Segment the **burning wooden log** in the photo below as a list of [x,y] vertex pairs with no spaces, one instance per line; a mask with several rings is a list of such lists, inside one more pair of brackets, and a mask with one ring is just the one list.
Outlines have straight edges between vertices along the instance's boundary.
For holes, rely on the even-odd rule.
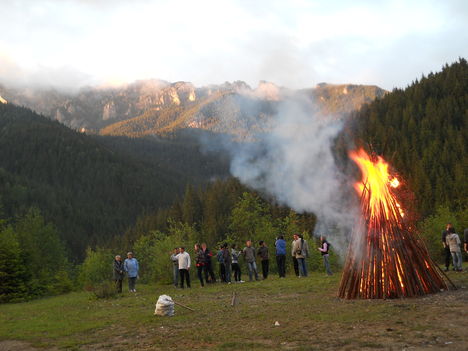
[[410,297],[419,296],[447,289],[447,285],[431,259],[424,243],[414,231],[403,222],[404,213],[396,198],[394,190],[400,184],[396,178],[391,179],[388,169],[388,164],[380,157],[373,161],[362,149],[357,152],[351,152],[350,156],[359,167],[363,175],[363,182],[356,183],[356,189],[361,196],[361,207],[362,215],[353,231],[341,281],[339,292],[341,298],[352,299],[361,298],[365,299]]

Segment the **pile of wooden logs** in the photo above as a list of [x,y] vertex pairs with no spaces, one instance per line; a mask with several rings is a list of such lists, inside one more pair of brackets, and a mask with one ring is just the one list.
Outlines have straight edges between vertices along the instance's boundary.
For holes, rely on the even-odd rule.
[[447,289],[447,285],[438,266],[431,259],[424,243],[416,232],[404,223],[400,207],[395,199],[391,190],[388,192],[393,195],[389,197],[381,197],[377,203],[374,196],[371,204],[372,188],[366,184],[362,187],[361,204],[362,216],[353,231],[339,290],[339,297],[347,299],[377,299],[411,297],[434,293]]

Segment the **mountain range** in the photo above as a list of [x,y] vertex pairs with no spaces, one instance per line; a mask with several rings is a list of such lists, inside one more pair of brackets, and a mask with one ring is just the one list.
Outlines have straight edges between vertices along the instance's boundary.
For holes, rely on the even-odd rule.
[[337,85],[321,83],[313,88],[294,90],[281,87],[269,82],[261,81],[255,89],[241,81],[203,87],[195,87],[192,83],[186,82],[171,83],[160,80],[144,80],[116,87],[85,87],[74,93],[60,91],[53,89],[13,88],[0,85],[0,101],[27,107],[77,130],[106,135],[122,135],[136,137],[153,134],[164,134],[180,129],[195,128],[241,136],[268,128],[268,123],[282,101],[289,98],[301,99],[311,104],[316,112],[339,118],[361,106],[385,95],[386,91],[376,86],[347,84]]

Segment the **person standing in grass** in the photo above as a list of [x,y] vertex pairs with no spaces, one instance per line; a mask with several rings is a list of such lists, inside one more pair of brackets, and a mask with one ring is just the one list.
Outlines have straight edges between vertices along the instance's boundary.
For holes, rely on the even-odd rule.
[[203,251],[198,243],[194,246],[196,264],[197,270],[197,275],[199,280],[202,287],[204,287],[203,270],[204,270],[205,260]]
[[116,255],[114,260],[113,267],[113,275],[116,287],[117,293],[122,293],[122,284],[124,276],[124,266],[120,255]]
[[236,244],[232,244],[231,247],[231,251],[232,263],[231,267],[234,274],[234,276],[235,282],[239,282],[237,283],[243,282],[241,279],[241,271],[239,263],[239,257],[241,253],[241,252],[236,250]]
[[133,257],[133,253],[132,252],[128,252],[127,254],[127,258],[124,262],[124,269],[127,274],[128,278],[128,283],[129,291],[132,292],[136,292],[136,281],[138,277],[139,268],[139,264],[136,258]]
[[173,252],[170,257],[172,264],[173,262],[173,268],[172,266],[173,272],[173,283],[175,288],[178,288],[179,276],[178,258],[177,256],[179,253],[179,248],[175,248],[174,247]]
[[294,237],[293,251],[298,262],[299,270],[300,277],[307,277],[308,275],[306,263],[306,261],[305,261],[309,254],[308,246],[307,242],[303,239],[302,235],[299,235],[295,234]]
[[255,248],[252,247],[252,243],[250,239],[246,241],[246,246],[243,250],[243,254],[245,261],[246,261],[249,273],[249,281],[253,281],[253,275],[255,275],[255,279],[259,281],[256,263],[256,252]]
[[190,255],[186,252],[184,247],[180,247],[179,249],[178,262],[179,270],[180,282],[180,286],[183,290],[184,286],[184,281],[185,281],[188,288],[191,288],[190,280],[190,276],[189,272],[191,264],[191,260]]
[[295,246],[294,248],[295,242],[296,234],[293,235],[293,240],[291,246],[291,254],[293,263],[293,267],[295,272],[296,277],[299,277],[299,267],[298,262],[296,257]]
[[455,271],[462,271],[462,257],[460,245],[461,243],[460,239],[458,235],[455,231],[455,228],[451,227],[448,229],[448,233],[446,237],[446,243],[450,250],[452,256],[453,262],[453,266]]
[[333,274],[330,267],[329,260],[329,250],[330,246],[325,236],[321,236],[320,238],[321,242],[321,247],[317,249],[321,252],[321,253],[325,267],[325,268],[327,275],[331,276]]
[[269,255],[268,248],[263,240],[259,241],[259,248],[257,253],[260,257],[261,259],[262,269],[262,273],[263,279],[267,279],[269,272]]
[[220,282],[226,282],[225,268],[224,261],[223,248],[224,247],[220,246],[216,256],[217,262],[218,260],[220,278]]
[[446,229],[442,231],[442,238],[441,236],[443,247],[444,247],[445,263],[445,271],[449,271],[450,264],[451,260],[451,253],[450,248],[447,244],[446,238],[449,233],[450,228],[452,228],[452,224],[447,222]]
[[280,278],[284,278],[285,276],[286,253],[286,242],[283,235],[280,235],[277,239],[275,243],[276,253],[276,259],[278,271],[278,274]]
[[216,278],[212,268],[212,259],[211,259],[213,255],[212,253],[207,247],[206,243],[202,243],[201,246],[202,250],[204,254],[205,262],[204,270],[205,274],[205,281],[208,283],[214,283],[216,282]]
[[467,252],[468,254],[468,228],[465,228],[464,231],[464,248],[465,252]]
[[232,257],[230,252],[228,248],[228,244],[226,243],[222,246],[223,260],[225,275],[225,279],[228,284],[232,283],[231,282],[231,271]]

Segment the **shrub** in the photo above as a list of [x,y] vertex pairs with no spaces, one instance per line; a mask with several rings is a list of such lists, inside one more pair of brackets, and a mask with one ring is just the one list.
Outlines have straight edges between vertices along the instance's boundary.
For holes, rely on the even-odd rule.
[[103,299],[114,298],[118,295],[116,289],[115,284],[110,281],[106,281],[96,285],[92,288],[92,291],[95,297],[99,299]]
[[104,282],[112,281],[112,272],[113,274],[112,266],[114,257],[110,250],[99,248],[95,250],[88,248],[86,253],[86,257],[80,268],[80,271],[78,279],[81,286],[88,290],[92,291],[95,287]]

